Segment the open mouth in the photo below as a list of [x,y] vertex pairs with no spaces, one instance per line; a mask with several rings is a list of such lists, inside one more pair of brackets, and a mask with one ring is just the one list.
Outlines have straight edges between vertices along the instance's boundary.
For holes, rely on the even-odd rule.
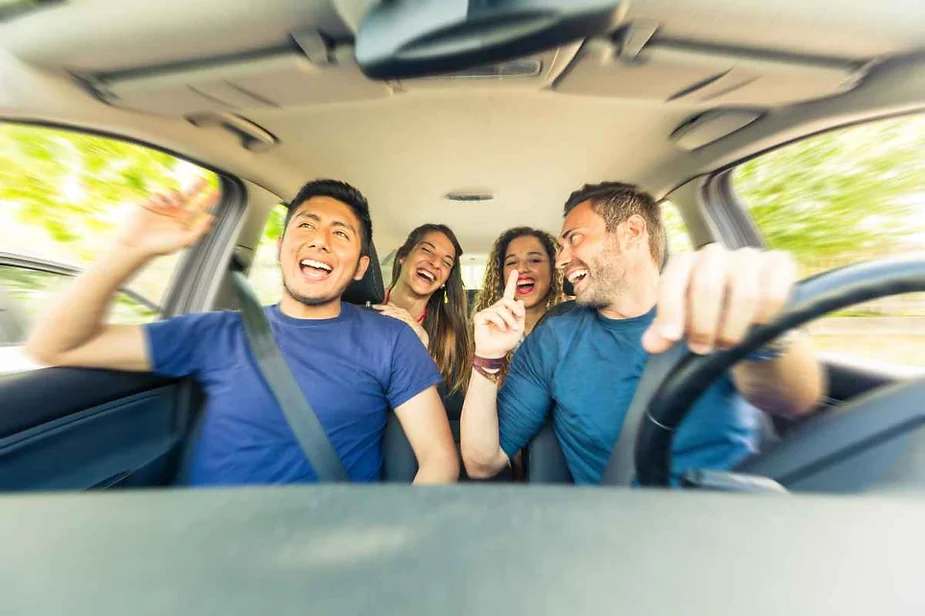
[[516,287],[516,295],[528,295],[535,290],[535,280],[528,278],[522,278],[517,281]]
[[333,272],[333,267],[326,263],[312,259],[302,259],[299,263],[300,269],[304,277],[311,281],[320,281],[325,279]]
[[427,270],[423,269],[418,269],[416,272],[416,276],[420,279],[428,284],[433,284],[437,279],[435,275]]
[[587,269],[576,269],[568,274],[567,277],[568,281],[572,284],[575,290],[577,291],[581,283],[588,279],[588,273],[589,273]]

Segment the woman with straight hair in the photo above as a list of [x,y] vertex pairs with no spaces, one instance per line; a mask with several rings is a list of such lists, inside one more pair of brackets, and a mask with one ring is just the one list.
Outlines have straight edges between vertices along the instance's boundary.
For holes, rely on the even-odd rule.
[[446,393],[450,394],[463,390],[468,374],[471,334],[468,322],[468,303],[461,273],[460,258],[463,251],[453,231],[444,224],[425,224],[413,229],[395,256],[391,280],[384,303],[375,307],[379,312],[405,322],[414,330],[434,359],[446,382]]

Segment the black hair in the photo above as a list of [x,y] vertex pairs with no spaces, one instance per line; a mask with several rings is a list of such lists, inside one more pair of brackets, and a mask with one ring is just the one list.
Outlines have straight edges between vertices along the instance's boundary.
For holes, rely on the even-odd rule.
[[663,264],[666,248],[665,234],[662,222],[661,210],[651,195],[635,185],[619,182],[603,182],[596,184],[587,184],[570,195],[564,206],[564,215],[568,215],[570,211],[583,202],[590,201],[595,212],[603,218],[608,232],[613,232],[619,224],[625,221],[632,215],[639,215],[645,220],[649,236],[650,253],[656,264]]
[[283,233],[300,205],[314,197],[328,197],[341,202],[348,206],[360,221],[361,249],[361,255],[369,256],[372,239],[372,224],[367,200],[360,191],[346,182],[330,179],[318,179],[306,183],[288,205],[288,211],[284,222]]

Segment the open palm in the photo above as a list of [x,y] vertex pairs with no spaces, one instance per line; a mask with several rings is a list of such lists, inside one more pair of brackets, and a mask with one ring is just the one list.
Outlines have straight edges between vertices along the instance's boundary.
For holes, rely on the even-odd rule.
[[120,239],[124,244],[149,256],[169,254],[190,246],[200,240],[210,228],[213,218],[209,212],[218,200],[219,192],[202,180],[185,193],[177,191],[169,194],[157,194],[133,209],[120,230]]

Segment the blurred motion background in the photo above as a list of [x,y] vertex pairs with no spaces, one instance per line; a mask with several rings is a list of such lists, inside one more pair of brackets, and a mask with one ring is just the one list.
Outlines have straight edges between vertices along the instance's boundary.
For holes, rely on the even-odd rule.
[[[29,326],[71,277],[97,258],[126,210],[157,192],[183,188],[202,176],[218,189],[220,182],[216,173],[157,150],[104,137],[35,125],[0,123],[0,316],[0,372],[21,370],[26,365],[16,353]],[[733,176],[734,190],[770,248],[789,251],[797,258],[803,276],[860,261],[892,255],[925,255],[925,116],[905,116],[827,132],[763,154],[738,167]],[[810,327],[819,350],[843,356],[925,368],[925,296],[913,294],[872,302],[819,320]],[[144,322],[156,319],[180,255],[159,258],[133,280],[115,302],[110,319],[117,322]],[[249,277],[265,303],[277,302],[280,287],[275,244],[281,232],[286,208],[281,204],[270,216]],[[665,201],[665,219],[673,252],[692,250],[683,221],[672,205]],[[465,278],[470,287],[477,287],[484,261],[468,264]],[[537,195],[561,203],[567,195]],[[587,178],[588,182],[618,178]],[[388,254],[390,247],[380,247],[381,254]]]

